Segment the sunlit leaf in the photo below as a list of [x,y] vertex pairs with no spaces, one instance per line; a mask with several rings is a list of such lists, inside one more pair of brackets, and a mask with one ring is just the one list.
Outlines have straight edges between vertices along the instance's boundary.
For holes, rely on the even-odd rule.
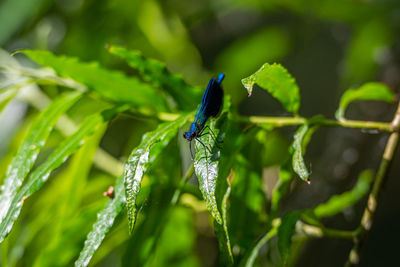
[[229,93],[232,97],[233,102],[237,103],[242,100],[242,89],[236,77],[243,77],[253,71],[255,66],[259,66],[266,62],[272,62],[277,61],[284,57],[288,52],[291,44],[289,31],[285,28],[277,25],[267,24],[266,26],[254,31],[250,31],[240,38],[235,39],[231,42],[219,52],[215,61],[215,69],[220,69],[229,74],[224,81],[225,88],[229,88]]
[[282,263],[286,263],[289,255],[290,246],[291,244],[291,240],[295,230],[295,225],[301,214],[301,211],[288,211],[283,217],[281,221],[281,223],[278,229],[278,239],[277,243],[281,258]]
[[[227,219],[228,217],[228,207],[230,200],[232,180],[234,176],[234,172],[232,170],[236,153],[241,147],[240,141],[245,137],[234,133],[237,130],[233,122],[228,119],[228,114],[230,107],[230,97],[225,97],[224,105],[222,113],[218,119],[216,125],[216,127],[220,133],[216,136],[217,140],[217,145],[224,148],[220,152],[220,160],[218,168],[218,177],[220,177],[216,182],[215,196],[217,207],[221,214],[222,218],[222,224],[214,224],[214,229],[218,239],[221,256],[220,259],[220,264],[229,265],[233,264],[233,259]],[[229,138],[225,138],[227,132],[230,132]],[[225,143],[219,143],[223,139]]]
[[78,82],[83,84],[93,90],[100,95],[105,98],[118,103],[127,103],[139,106],[145,106],[152,109],[159,110],[163,110],[165,106],[162,98],[155,89],[133,77],[126,77],[122,72],[108,70],[103,68],[96,62],[82,62],[77,58],[55,55],[48,51],[26,50],[20,50],[33,60],[42,65],[54,69],[61,77],[70,78]]
[[332,196],[328,201],[317,206],[313,211],[316,216],[320,218],[331,216],[337,214],[341,212],[346,208],[352,206],[356,203],[369,192],[370,186],[374,176],[373,171],[367,170],[361,173],[355,186],[349,191],[345,192],[341,194]]
[[125,204],[125,198],[124,181],[123,176],[118,178],[114,188],[114,198],[109,200],[104,208],[97,216],[97,220],[93,226],[92,231],[88,235],[86,240],[84,244],[84,247],[80,253],[79,257],[75,263],[75,266],[88,266],[89,262],[96,251],[111,228],[117,216],[122,210]]
[[168,144],[172,138],[176,136],[178,130],[187,122],[191,115],[181,116],[181,117],[174,121],[161,124],[157,129],[144,135],[140,144],[131,153],[124,167],[124,175],[127,204],[129,227],[130,232],[132,232],[136,221],[136,199],[139,192],[140,191],[141,181],[148,167],[161,153]]
[[2,189],[0,197],[0,219],[3,219],[9,210],[12,199],[15,197],[15,194],[22,184],[26,176],[31,169],[41,149],[44,145],[49,134],[52,130],[59,117],[69,109],[80,97],[81,93],[74,92],[64,94],[58,98],[41,113],[31,126],[22,144],[7,170],[6,177],[1,188]]
[[10,231],[22,208],[24,201],[30,196],[41,188],[47,181],[52,171],[57,168],[67,160],[71,154],[78,150],[85,141],[87,137],[94,133],[95,130],[103,123],[109,120],[117,113],[127,109],[127,107],[118,107],[95,114],[88,117],[83,121],[80,128],[76,132],[61,143],[47,159],[47,160],[32,172],[27,181],[18,193],[12,196],[11,204],[4,218],[0,224],[0,242],[3,241]]
[[[218,224],[223,224],[223,222],[216,195],[217,189],[217,181],[219,170],[219,166],[221,149],[221,145],[226,133],[221,128],[226,127],[227,113],[226,113],[229,108],[230,102],[229,98],[225,98],[223,111],[219,120],[212,120],[209,124],[208,134],[204,134],[199,140],[195,140],[196,155],[194,161],[194,167],[199,183],[200,189],[206,202],[207,207],[211,214]],[[224,188],[226,188],[227,184],[225,184],[229,169],[225,169],[224,174],[227,176],[223,178]],[[226,191],[222,190],[224,192],[218,196],[222,198]]]
[[282,105],[290,112],[297,114],[298,110],[300,106],[300,101],[299,88],[295,80],[288,72],[284,67],[279,64],[275,63],[271,65],[266,62],[259,70],[250,76],[246,78],[242,79],[242,84],[247,90],[249,95],[253,94],[252,93],[254,84],[256,84],[270,93],[274,97],[281,102]]
[[392,102],[395,100],[395,96],[393,92],[385,85],[381,83],[374,82],[370,82],[365,84],[359,88],[355,89],[349,89],[342,95],[339,106],[339,109],[337,110],[335,115],[337,119],[344,119],[346,109],[349,104],[354,101],[365,100],[376,100],[388,102]]
[[186,109],[190,109],[196,104],[200,97],[200,88],[194,87],[186,83],[180,75],[172,74],[168,71],[165,63],[157,60],[144,57],[140,51],[136,50],[129,50],[123,47],[117,46],[109,46],[108,49],[111,53],[123,59],[133,68],[139,71],[145,81],[149,82],[157,87],[161,87],[173,97],[177,103],[179,108],[184,110]]

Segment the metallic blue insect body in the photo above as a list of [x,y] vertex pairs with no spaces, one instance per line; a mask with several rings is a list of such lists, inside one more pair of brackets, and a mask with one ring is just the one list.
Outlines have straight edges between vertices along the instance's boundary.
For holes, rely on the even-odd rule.
[[191,125],[189,131],[183,134],[184,138],[189,141],[196,139],[201,141],[197,138],[201,136],[208,118],[218,116],[221,110],[223,101],[223,91],[221,85],[223,78],[224,80],[225,74],[221,73],[217,78],[215,77],[211,78],[205,91],[202,99],[201,103],[196,112],[194,121]]

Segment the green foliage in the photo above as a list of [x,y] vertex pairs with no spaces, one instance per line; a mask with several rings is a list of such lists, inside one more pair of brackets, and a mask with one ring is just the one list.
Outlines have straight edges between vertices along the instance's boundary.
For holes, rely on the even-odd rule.
[[[214,263],[226,266],[237,265],[254,266],[265,244],[271,254],[277,247],[283,264],[289,261],[292,238],[297,234],[296,223],[300,220],[325,230],[319,219],[340,213],[346,208],[354,205],[368,192],[372,177],[372,172],[363,172],[354,188],[340,195],[336,195],[313,209],[287,212],[284,216],[280,216],[285,197],[289,194],[295,172],[303,180],[309,183],[310,173],[303,158],[314,131],[323,126],[345,126],[342,121],[333,121],[317,115],[309,119],[298,115],[300,103],[299,89],[294,79],[281,65],[265,63],[262,68],[242,82],[250,95],[256,83],[279,101],[295,117],[244,117],[238,115],[226,88],[223,108],[217,119],[211,118],[200,137],[191,141],[195,155],[194,162],[190,161],[188,143],[181,137],[176,141],[179,131],[192,120],[195,107],[199,100],[199,89],[186,83],[181,76],[171,73],[163,62],[147,58],[137,51],[110,45],[107,50],[124,60],[139,73],[142,80],[100,67],[97,63],[86,63],[74,58],[58,56],[46,51],[22,50],[26,55],[47,69],[37,69],[12,63],[4,65],[6,80],[13,75],[20,77],[15,82],[2,85],[0,108],[6,106],[28,82],[39,87],[50,96],[51,102],[32,122],[16,154],[10,164],[2,187],[0,235],[3,250],[7,252],[17,246],[40,246],[41,253],[31,256],[35,266],[69,265],[75,262],[76,266],[96,265],[115,252],[122,253],[122,265],[159,266],[199,266],[203,263],[194,252],[200,233],[197,228],[213,228],[220,249]],[[343,115],[350,102],[357,100],[375,100],[392,101],[393,95],[387,87],[378,83],[369,83],[356,90],[349,90],[343,95],[339,109]],[[123,163],[103,150],[107,146],[108,130],[127,117],[131,120],[118,130],[127,136],[119,153],[128,159]],[[275,128],[287,125],[297,125],[292,144]],[[17,240],[21,226],[25,232],[23,220],[16,219],[26,216],[32,229],[26,240]],[[111,199],[98,198],[97,194],[112,183],[113,191],[106,194]],[[36,95],[29,100],[36,108],[47,95]],[[199,224],[198,217],[206,210],[212,219]],[[199,185],[187,184],[192,171],[196,174]],[[275,171],[276,181],[271,185],[266,170]],[[357,122],[354,127],[373,127],[367,122]],[[182,170],[190,164],[191,172],[182,176]],[[134,126],[135,137],[128,129],[131,122]],[[77,92],[65,92],[65,87],[72,88]],[[86,196],[93,196],[94,202],[86,201]],[[56,218],[48,218],[46,214],[53,214]],[[47,183],[50,176],[54,183]],[[123,170],[123,175],[114,179]],[[60,132],[52,131],[55,126]],[[40,201],[30,201],[29,197]],[[66,125],[73,129],[65,130]]]
[[277,235],[278,239],[278,247],[280,254],[282,262],[286,263],[288,259],[289,255],[290,246],[292,242],[292,237],[295,232],[295,227],[298,220],[301,214],[301,211],[288,211],[283,217],[280,226],[279,226]]
[[140,51],[129,50],[123,47],[117,46],[109,46],[108,48],[109,52],[125,60],[131,68],[137,69],[145,81],[149,82],[155,86],[163,89],[172,96],[172,99],[176,100],[178,108],[184,110],[197,104],[200,96],[200,89],[189,85],[183,80],[182,76],[171,74],[166,67],[165,63],[163,63],[154,59],[148,59],[142,55]]
[[365,170],[360,174],[357,182],[355,186],[351,190],[339,195],[335,195],[331,197],[328,201],[319,205],[313,209],[313,213],[319,218],[321,218],[334,215],[342,211],[348,207],[352,206],[368,193],[372,181],[374,176],[373,172],[369,170]]
[[118,112],[126,108],[115,108],[113,109],[104,111],[104,112],[92,115],[83,121],[81,127],[72,135],[61,143],[55,151],[48,157],[46,161],[39,166],[28,178],[27,182],[18,193],[12,194],[10,207],[5,210],[5,215],[0,224],[0,240],[2,241],[9,233],[13,225],[19,214],[26,199],[41,188],[47,181],[52,171],[57,168],[67,160],[69,156],[77,150],[84,143],[86,138],[92,134],[102,123],[106,122],[114,116]]
[[297,114],[300,106],[300,100],[299,89],[297,84],[294,79],[283,66],[275,63],[271,65],[266,62],[259,70],[250,76],[246,78],[242,79],[242,84],[247,90],[249,95],[253,94],[252,93],[254,84],[258,85],[262,88],[266,90],[274,97],[281,102],[282,105],[290,112]]
[[136,205],[136,198],[139,193],[142,179],[148,167],[161,153],[169,143],[171,139],[175,137],[177,132],[188,120],[190,116],[186,115],[181,117],[174,121],[161,124],[157,129],[143,136],[141,143],[131,153],[124,167],[124,177],[126,192],[127,205],[129,224],[129,231],[132,232],[136,221],[137,212]]
[[[48,107],[44,110],[31,126],[19,150],[13,159],[7,171],[0,197],[0,218],[3,219],[9,211],[14,196],[21,186],[26,176],[33,166],[40,151],[45,144],[47,138],[60,116],[76,102],[81,96],[81,94],[75,92],[62,95],[57,99]],[[6,234],[3,228],[0,240],[4,239]],[[18,201],[20,201],[24,195],[22,195]],[[3,225],[4,221],[0,224]]]
[[122,210],[125,204],[125,190],[123,181],[124,180],[122,175],[119,179],[118,177],[116,184],[114,188],[114,197],[108,201],[106,205],[101,212],[98,213],[97,220],[93,225],[93,229],[88,235],[83,248],[80,253],[79,257],[75,263],[75,266],[88,266],[89,263],[93,255],[99,247],[106,235],[110,230],[117,216]]
[[344,119],[345,114],[347,106],[352,102],[362,100],[376,100],[388,102],[393,102],[395,99],[394,93],[385,85],[381,83],[374,82],[370,82],[363,85],[359,88],[355,89],[349,89],[342,95],[339,106],[339,109],[337,110],[335,115],[337,119]]
[[106,99],[110,100],[117,103],[128,103],[135,106],[139,106],[162,111],[164,110],[164,101],[154,89],[148,85],[141,82],[136,78],[132,77],[126,77],[122,72],[107,70],[101,67],[97,62],[85,63],[76,58],[72,58],[65,56],[57,56],[47,51],[20,50],[26,55],[36,62],[46,67],[50,67],[56,71],[59,76],[66,78],[70,78],[84,85]]
[[310,183],[309,178],[310,173],[309,172],[304,161],[303,157],[305,153],[305,149],[307,145],[310,140],[311,135],[315,129],[315,127],[310,128],[308,124],[304,124],[306,125],[301,126],[296,132],[294,136],[294,141],[292,146],[294,150],[292,158],[292,163],[294,172],[299,175],[300,178],[308,183]]

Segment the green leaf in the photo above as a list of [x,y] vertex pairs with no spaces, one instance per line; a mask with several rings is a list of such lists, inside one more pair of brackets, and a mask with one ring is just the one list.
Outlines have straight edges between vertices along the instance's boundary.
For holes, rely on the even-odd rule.
[[136,199],[141,187],[141,181],[148,167],[161,153],[168,144],[172,138],[176,136],[178,130],[187,122],[191,115],[185,115],[187,116],[182,116],[176,120],[171,122],[167,122],[159,125],[157,129],[144,135],[140,144],[131,153],[124,167],[125,192],[126,194],[129,225],[129,231],[132,232],[136,221]]
[[111,109],[87,117],[82,123],[80,128],[72,135],[62,142],[48,158],[45,162],[40,165],[29,177],[27,182],[17,194],[13,195],[10,207],[7,211],[6,215],[0,224],[0,242],[3,241],[10,231],[22,208],[24,201],[30,196],[41,188],[47,181],[52,171],[64,163],[69,157],[73,153],[79,149],[84,143],[87,137],[93,134],[98,127],[103,123],[111,119],[114,115],[127,109],[126,105]]
[[343,193],[339,195],[335,195],[331,197],[328,201],[317,206],[313,211],[315,215],[319,218],[330,216],[337,214],[343,211],[347,207],[352,206],[356,203],[369,192],[370,186],[374,176],[373,172],[369,170],[366,170],[361,173],[355,186],[349,191]]
[[278,235],[277,233],[278,239],[277,244],[280,254],[282,263],[286,263],[289,255],[289,253],[291,242],[292,237],[295,231],[295,225],[301,214],[301,211],[288,211],[283,217],[280,225],[278,229]]
[[297,114],[300,105],[300,101],[299,88],[295,80],[288,72],[284,67],[279,64],[275,63],[271,65],[266,62],[259,70],[250,76],[241,80],[243,85],[247,89],[249,96],[253,93],[252,92],[254,84],[256,84],[262,88],[266,90],[274,97],[290,112]]
[[385,85],[381,83],[374,82],[370,82],[365,84],[359,88],[355,89],[349,89],[342,95],[339,106],[339,109],[337,110],[335,115],[337,119],[344,119],[346,109],[349,104],[354,101],[365,100],[372,100],[383,101],[391,103],[395,100],[395,96],[393,92]]
[[186,83],[180,75],[171,74],[168,70],[165,63],[157,60],[144,57],[140,51],[136,50],[129,50],[123,47],[117,46],[109,46],[107,51],[125,60],[130,66],[138,71],[145,81],[149,82],[156,87],[161,87],[171,95],[177,102],[179,109],[184,110],[192,107],[197,104],[197,102],[200,97],[200,88],[192,86]]
[[41,149],[44,145],[49,134],[51,132],[59,117],[64,113],[81,97],[81,93],[74,92],[64,94],[55,100],[45,110],[41,112],[37,119],[33,123],[25,137],[24,141],[12,161],[7,171],[0,197],[0,219],[4,218],[10,208],[11,202],[15,194],[22,184],[26,176],[31,169]]
[[[222,224],[214,224],[214,229],[218,239],[221,256],[220,259],[220,264],[227,265],[232,265],[234,261],[231,246],[228,227],[228,205],[230,201],[231,189],[231,185],[234,174],[232,170],[236,153],[240,149],[241,145],[240,140],[244,139],[243,135],[239,135],[236,131],[239,131],[236,125],[233,125],[233,122],[228,119],[228,111],[230,108],[230,98],[226,97],[222,113],[216,121],[216,127],[219,131],[218,135],[216,135],[217,140],[224,140],[224,143],[219,142],[218,145],[224,148],[220,151],[220,157],[218,169],[218,177],[220,177],[216,182],[215,195],[216,205],[222,216]],[[229,138],[225,138],[225,133],[230,132]],[[203,191],[203,196],[207,204],[207,198],[204,197]]]
[[[218,167],[220,159],[220,150],[217,146],[212,135],[210,134],[206,134],[200,138],[200,142],[196,140],[195,141],[196,154],[194,162],[195,173],[196,173],[199,183],[199,187],[206,202],[206,206],[213,217],[218,224],[222,224],[223,222],[221,214],[218,208],[217,200],[216,195],[217,185],[218,171]],[[219,133],[219,129],[216,128],[216,120],[212,120],[209,125],[210,131],[214,133],[215,137],[218,138]]]
[[88,235],[86,240],[84,244],[84,247],[80,253],[79,257],[75,263],[75,266],[88,266],[89,262],[96,251],[111,228],[118,214],[122,211],[125,204],[125,197],[124,182],[123,175],[117,179],[116,184],[114,188],[114,193],[115,197],[109,200],[104,208],[97,216],[97,220],[93,226],[92,231]]
[[304,161],[305,148],[310,140],[313,133],[317,128],[317,126],[311,128],[308,124],[304,124],[297,130],[294,136],[294,141],[292,146],[294,150],[292,158],[292,166],[295,173],[299,175],[300,178],[310,184],[309,177],[310,173],[307,168]]
[[165,106],[162,98],[155,89],[133,77],[126,77],[122,72],[108,70],[103,68],[96,62],[80,62],[78,58],[63,56],[57,56],[47,51],[25,50],[20,50],[33,60],[42,65],[54,69],[61,77],[70,78],[85,85],[103,97],[117,103],[127,103],[138,106],[145,106],[154,110],[163,111]]

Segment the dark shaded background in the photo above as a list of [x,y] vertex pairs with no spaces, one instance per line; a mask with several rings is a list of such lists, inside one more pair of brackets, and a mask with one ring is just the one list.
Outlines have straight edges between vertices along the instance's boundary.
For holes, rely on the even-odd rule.
[[[239,80],[254,72],[265,62],[281,62],[296,79],[300,87],[302,100],[300,114],[309,117],[320,113],[332,119],[340,97],[345,89],[358,86],[367,81],[382,81],[395,91],[399,91],[400,55],[400,2],[395,0],[370,1],[352,0],[340,0],[308,1],[301,0],[201,1],[190,0],[182,1],[74,0],[3,0],[0,4],[0,46],[10,51],[21,48],[46,49],[62,54],[78,57],[86,61],[95,60],[108,67],[122,69],[129,73],[134,74],[123,62],[111,56],[105,49],[106,44],[117,44],[142,51],[145,56],[157,58],[167,63],[171,71],[182,74],[189,83],[204,85],[211,75],[221,72],[226,72],[225,92],[231,95],[235,106],[243,115],[266,115],[273,116],[288,115],[278,103],[263,91],[257,89],[249,99]],[[284,210],[308,208],[328,199],[332,195],[350,189],[361,171],[367,168],[377,169],[388,135],[351,129],[323,128],[316,133],[307,151],[306,160],[312,163],[312,185],[306,185],[299,180],[286,200]],[[398,256],[400,233],[398,223],[400,217],[399,194],[400,180],[399,155],[397,151],[362,260],[362,266],[394,266],[398,261]],[[329,239],[314,239],[306,244],[297,266],[341,266],[347,257],[351,244],[347,242]],[[352,104],[346,114],[348,118],[364,120],[390,121],[395,111],[395,105],[364,102]],[[120,119],[109,132],[101,145],[108,151],[118,157],[125,155],[124,131],[119,131],[127,125]],[[326,225],[341,229],[352,229],[358,225],[365,201],[326,221]],[[215,243],[198,239],[199,255],[210,255],[211,251],[216,249]],[[275,133],[284,140],[281,149],[289,143],[294,129],[288,128]],[[272,165],[275,160],[266,158],[266,165]],[[138,142],[140,134],[136,140],[128,140],[132,143]],[[142,133],[147,129],[140,128],[137,132]]]

